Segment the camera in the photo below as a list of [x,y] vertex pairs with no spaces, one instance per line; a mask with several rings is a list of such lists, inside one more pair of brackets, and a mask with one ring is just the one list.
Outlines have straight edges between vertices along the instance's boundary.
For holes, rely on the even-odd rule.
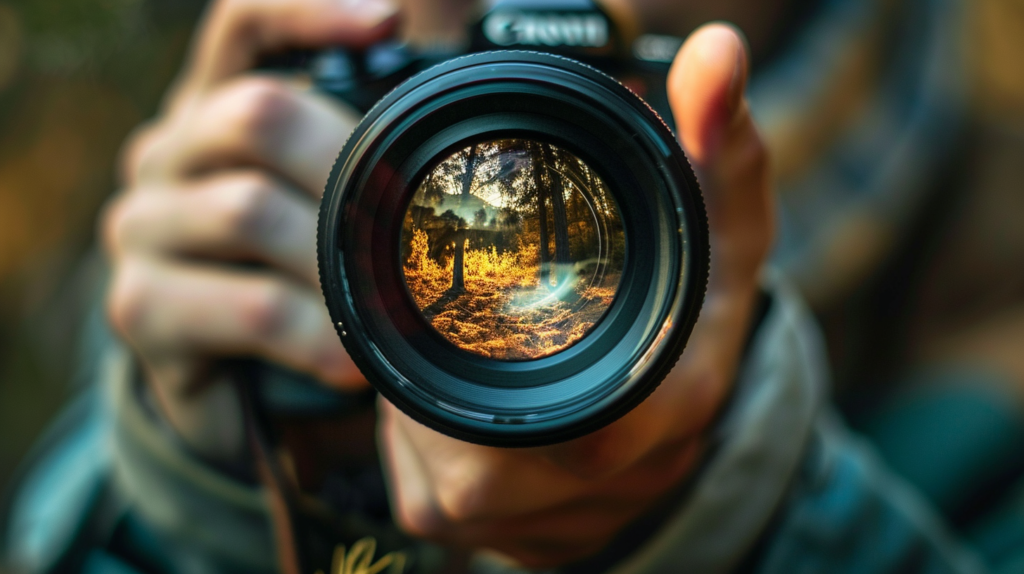
[[704,297],[709,264],[708,225],[698,185],[683,152],[667,124],[666,72],[681,41],[673,38],[635,35],[590,0],[509,0],[496,2],[469,31],[468,45],[420,50],[389,41],[357,52],[335,49],[298,55],[287,65],[307,70],[315,86],[366,113],[337,158],[321,203],[317,244],[322,290],[339,336],[358,367],[379,392],[413,418],[438,431],[470,442],[498,446],[536,446],[568,440],[610,424],[644,400],[674,366],[694,325]]

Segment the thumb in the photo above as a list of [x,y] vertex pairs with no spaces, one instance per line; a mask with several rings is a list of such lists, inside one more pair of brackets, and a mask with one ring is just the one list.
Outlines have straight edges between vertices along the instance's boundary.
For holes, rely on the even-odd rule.
[[747,78],[748,61],[745,43],[736,28],[716,23],[703,26],[691,34],[677,56],[669,74],[668,85],[669,100],[677,123],[680,141],[693,165],[704,192],[711,234],[712,256],[711,290],[749,289],[755,285],[758,273],[772,240],[773,228],[769,162],[766,151],[743,96]]

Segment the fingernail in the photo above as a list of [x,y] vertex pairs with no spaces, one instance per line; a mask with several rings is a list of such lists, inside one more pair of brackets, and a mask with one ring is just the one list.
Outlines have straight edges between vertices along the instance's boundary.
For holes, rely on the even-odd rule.
[[735,63],[727,94],[727,104],[730,115],[734,114],[739,108],[743,98],[745,85],[746,73],[746,66],[745,49],[741,42],[737,39],[733,47]]
[[701,66],[720,81],[725,80],[723,72],[729,72],[728,83],[720,97],[723,97],[724,111],[730,118],[739,108],[741,104],[745,85],[746,67],[745,48],[736,28],[728,24],[715,23],[707,26],[695,33],[700,35],[697,39],[698,48],[696,54]]
[[397,7],[389,0],[342,0],[343,5],[363,24],[369,27],[377,25],[391,17],[396,13]]

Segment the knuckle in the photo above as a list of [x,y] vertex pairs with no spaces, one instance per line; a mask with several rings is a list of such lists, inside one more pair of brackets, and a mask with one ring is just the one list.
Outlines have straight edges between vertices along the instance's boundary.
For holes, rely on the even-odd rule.
[[486,494],[485,480],[467,480],[465,473],[460,473],[454,471],[436,481],[438,485],[436,495],[440,511],[447,520],[454,523],[465,523],[483,517]]
[[101,212],[99,225],[103,245],[108,253],[115,257],[119,254],[125,232],[128,217],[127,212],[127,196],[120,195],[113,198],[104,205]]
[[291,116],[296,106],[294,93],[281,82],[268,78],[249,77],[239,80],[227,90],[225,103],[230,115],[227,119],[231,129],[238,137],[258,141],[272,141],[274,135],[281,131]]
[[120,176],[127,185],[134,185],[157,162],[156,155],[157,143],[160,138],[161,130],[160,123],[144,123],[134,130],[127,138],[121,150],[118,162]]
[[148,291],[145,274],[134,265],[130,264],[123,264],[115,268],[108,291],[106,306],[107,316],[110,324],[117,333],[128,340],[133,340],[140,329],[145,317],[148,304]]
[[240,311],[242,323],[245,329],[261,338],[272,339],[280,335],[287,327],[290,314],[290,296],[289,289],[282,282],[267,280],[258,285],[247,294],[240,298],[241,307]]
[[274,196],[273,184],[268,176],[261,174],[249,174],[242,177],[231,193],[224,194],[224,212],[222,216],[224,220],[223,228],[230,233],[246,237],[259,236],[265,226]]
[[457,523],[469,522],[475,518],[477,514],[476,509],[476,496],[472,489],[468,489],[464,487],[457,487],[453,488],[445,487],[438,494],[438,499],[441,510],[446,518],[452,522]]
[[115,259],[119,258],[131,244],[132,230],[135,226],[139,201],[137,195],[129,192],[122,192],[110,200],[103,206],[99,218],[99,226],[102,243],[107,253]]
[[420,499],[410,499],[406,497],[400,497],[395,509],[394,518],[399,527],[407,533],[415,537],[427,539],[437,537],[442,531],[442,527],[435,511],[428,502]]

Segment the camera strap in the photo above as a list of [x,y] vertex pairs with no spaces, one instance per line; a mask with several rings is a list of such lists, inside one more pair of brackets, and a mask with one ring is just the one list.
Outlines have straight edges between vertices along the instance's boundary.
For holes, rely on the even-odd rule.
[[252,456],[257,477],[266,490],[268,497],[269,511],[276,548],[279,567],[282,574],[308,574],[296,535],[297,515],[295,511],[295,494],[268,437],[265,413],[261,412],[254,397],[252,385],[239,380],[236,385],[242,405],[245,436]]

